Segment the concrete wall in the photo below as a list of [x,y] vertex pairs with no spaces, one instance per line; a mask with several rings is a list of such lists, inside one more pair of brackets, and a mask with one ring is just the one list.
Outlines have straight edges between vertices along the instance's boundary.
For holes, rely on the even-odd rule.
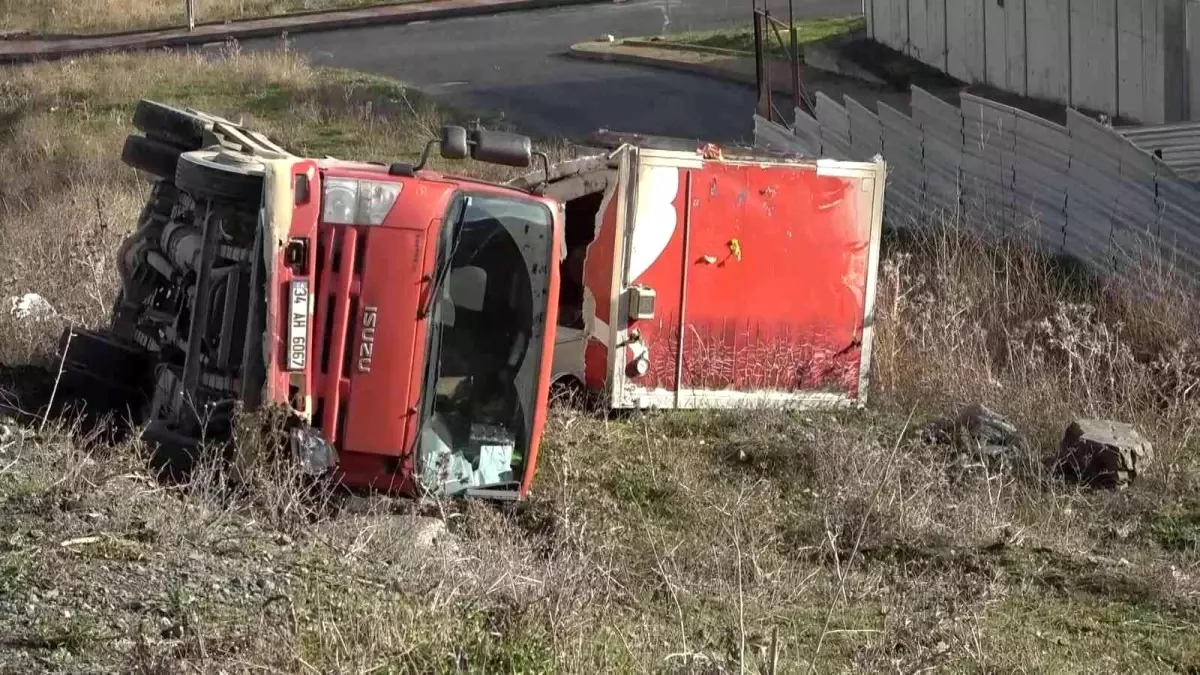
[[1101,273],[1135,270],[1144,253],[1164,254],[1200,284],[1200,188],[1109,127],[1070,109],[1065,126],[983,98],[963,93],[954,104],[913,87],[910,116],[880,103],[876,113],[848,98],[840,102],[818,93],[815,117],[798,110],[791,130],[756,118],[756,142],[761,146],[813,156],[866,160],[880,153],[889,163],[884,217],[891,228],[925,227],[938,217],[949,214],[970,227],[1024,232],[1045,248],[1083,261]]
[[[1200,61],[1193,68],[1192,59],[1200,60],[1200,35],[1188,25],[1200,30],[1200,0],[863,0],[870,35],[877,40],[967,82],[988,84],[1019,94],[1129,118],[1146,124],[1200,119],[1200,92],[1189,93],[1189,70],[1200,81]],[[1197,48],[1189,50],[1189,34]]]

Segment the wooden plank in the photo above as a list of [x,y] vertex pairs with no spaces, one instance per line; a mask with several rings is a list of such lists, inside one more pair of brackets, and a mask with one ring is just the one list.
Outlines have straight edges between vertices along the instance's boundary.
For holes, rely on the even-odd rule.
[[1146,102],[1144,82],[1145,76],[1143,64],[1144,54],[1143,44],[1148,34],[1153,34],[1153,26],[1143,26],[1143,2],[1139,0],[1117,2],[1117,29],[1118,33],[1117,52],[1118,100],[1117,113],[1123,116],[1129,116],[1135,119],[1142,119],[1145,112]]
[[986,76],[986,83],[1008,91],[1008,56],[1007,32],[1005,8],[1002,4],[995,2],[985,2],[983,6],[984,26],[984,68]]
[[1165,117],[1165,73],[1164,69],[1165,57],[1163,37],[1164,14],[1161,0],[1141,0],[1140,4],[1142,15],[1141,23],[1143,27],[1141,88],[1143,100],[1142,111],[1146,123],[1161,122]]
[[892,18],[893,14],[891,10],[891,5],[897,0],[870,0],[872,4],[871,12],[873,19],[873,24],[874,38],[878,41],[888,46],[892,47],[891,40],[893,39]]
[[1188,45],[1189,57],[1189,100],[1188,119],[1193,121],[1200,120],[1200,3],[1188,3],[1186,19],[1190,41]]
[[984,51],[981,47],[984,43],[984,0],[948,0],[946,4],[946,16],[948,49],[947,62],[947,71],[953,76],[968,83],[984,82],[986,78],[984,63]]
[[910,53],[909,41],[910,43],[908,12],[909,0],[893,0],[892,5],[893,16],[892,21],[894,48],[906,54]]
[[[1027,58],[1028,46],[1026,42],[1026,10],[1027,0],[1007,0],[1005,7],[1007,50],[1007,74],[1008,90],[1020,95],[1027,95]],[[1045,0],[1031,0],[1036,3]]]
[[1160,0],[1161,4],[1165,63],[1164,68],[1164,116],[1162,120],[1146,119],[1146,123],[1165,122],[1169,124],[1185,120],[1188,97],[1187,88],[1188,84],[1187,69],[1188,65],[1185,0]]
[[909,55],[924,63],[937,63],[930,60],[929,49],[928,22],[927,17],[929,3],[936,0],[908,0]]
[[947,39],[946,6],[948,0],[927,0],[926,7],[926,57],[923,62],[945,71],[947,70]]
[[1027,68],[1028,95],[1061,103],[1068,103],[1070,99],[1071,60],[1070,41],[1067,34],[1069,23],[1069,0],[1034,0],[1026,3],[1026,18]]
[[1070,35],[1072,72],[1071,77],[1071,104],[1076,107],[1085,108],[1111,113],[1115,113],[1117,96],[1116,35],[1116,0],[1090,0],[1086,2],[1076,2],[1071,5]]

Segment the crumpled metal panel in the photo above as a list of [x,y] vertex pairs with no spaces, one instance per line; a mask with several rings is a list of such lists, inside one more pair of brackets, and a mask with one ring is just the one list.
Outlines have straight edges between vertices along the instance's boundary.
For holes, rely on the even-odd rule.
[[867,108],[853,99],[847,96],[844,107],[847,113],[850,124],[851,158],[858,160],[868,160],[878,154],[882,153],[883,146],[882,139],[882,131],[879,118]]
[[850,124],[849,117],[844,107],[823,93],[819,91],[816,97],[816,114],[821,126],[821,134],[824,156],[834,158],[845,158],[851,153],[850,138]]
[[754,118],[755,138],[755,146],[764,149],[811,157],[816,157],[820,155],[820,143],[813,145],[808,139],[793,133],[784,127],[755,114]]
[[1114,128],[1115,132],[1146,152],[1160,157],[1164,163],[1182,177],[1195,180],[1200,178],[1200,123],[1196,122]]
[[822,152],[821,131],[821,127],[820,123],[816,118],[797,108],[795,111],[795,121],[793,130],[796,135],[810,147],[819,154],[825,154]]

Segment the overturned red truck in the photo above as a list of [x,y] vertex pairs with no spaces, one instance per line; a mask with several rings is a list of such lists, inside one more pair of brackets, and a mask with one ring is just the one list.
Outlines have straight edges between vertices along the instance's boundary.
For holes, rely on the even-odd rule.
[[127,138],[122,159],[156,178],[151,195],[118,257],[122,285],[107,328],[65,331],[61,342],[63,395],[130,416],[161,463],[185,466],[203,444],[230,442],[236,408],[282,407],[290,419],[290,449],[301,467],[358,489],[518,500],[531,488],[552,383],[570,384],[598,395],[609,408],[851,404],[865,400],[884,175],[884,164],[798,160],[753,152],[735,156],[666,139],[599,138],[596,153],[554,165],[542,154],[542,167],[503,186],[426,169],[429,153],[533,169],[535,155],[526,136],[447,125],[414,166],[296,157],[256,132],[205,113],[142,100],[133,119],[143,134]]

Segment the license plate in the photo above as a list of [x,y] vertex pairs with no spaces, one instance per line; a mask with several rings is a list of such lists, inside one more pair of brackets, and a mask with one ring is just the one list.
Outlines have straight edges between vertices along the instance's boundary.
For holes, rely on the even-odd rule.
[[290,311],[288,337],[288,370],[304,370],[306,366],[308,349],[309,304],[309,280],[292,280],[290,287]]

